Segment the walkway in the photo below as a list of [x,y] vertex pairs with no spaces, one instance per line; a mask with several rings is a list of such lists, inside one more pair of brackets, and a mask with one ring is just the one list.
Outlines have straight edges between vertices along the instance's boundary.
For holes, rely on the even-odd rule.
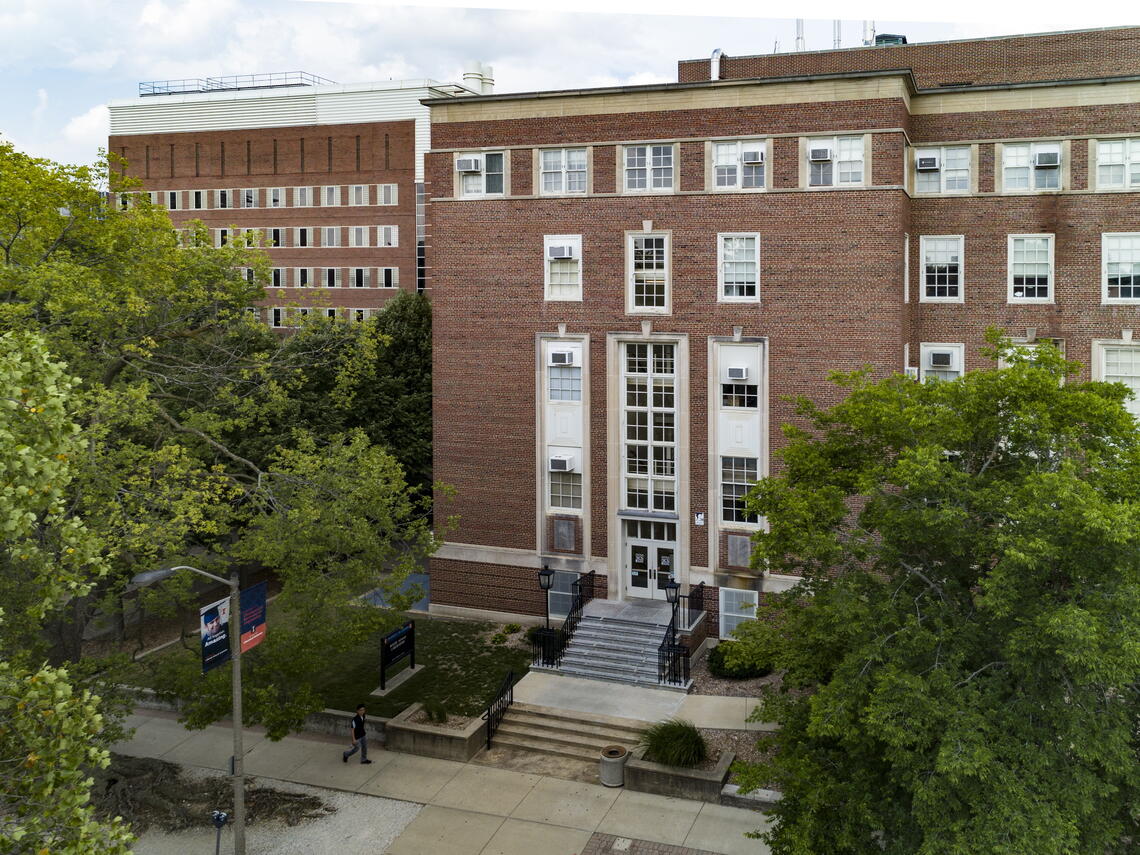
[[[764,816],[756,812],[605,787],[544,776],[372,749],[373,765],[340,762],[344,740],[306,734],[271,742],[258,730],[245,731],[246,772],[267,781],[293,782],[372,798],[365,811],[348,812],[329,838],[328,852],[395,855],[573,855],[611,852],[744,855],[768,855],[767,847],[743,834],[764,826]],[[114,748],[122,754],[159,758],[191,767],[220,771],[228,768],[233,733],[228,726],[211,726],[202,731],[186,731],[171,713],[139,711],[127,723],[137,729],[132,739]],[[147,834],[134,849],[140,855],[169,855],[190,851],[207,851],[214,840],[210,829],[199,833],[176,835]],[[295,851],[278,843],[270,850],[258,843],[259,827],[252,826],[247,836],[249,855]],[[284,839],[307,833],[305,827],[283,832]],[[310,824],[338,822],[337,814]],[[651,844],[685,847],[673,850]],[[344,827],[350,815],[354,825]]]

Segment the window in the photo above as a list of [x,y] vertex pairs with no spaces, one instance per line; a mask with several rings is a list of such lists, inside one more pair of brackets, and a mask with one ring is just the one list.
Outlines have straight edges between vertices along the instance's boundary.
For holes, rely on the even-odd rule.
[[294,230],[294,247],[309,247],[313,245],[313,238],[312,229],[308,227],[299,227]]
[[296,287],[310,287],[313,283],[313,273],[311,268],[295,268],[295,278],[294,283]]
[[241,191],[241,207],[246,208],[257,208],[259,199],[259,190],[256,188],[246,188]]
[[675,344],[626,343],[623,348],[625,404],[623,408],[625,440],[623,444],[624,470],[624,508],[673,512],[676,508],[676,470],[675,459],[676,443]]
[[322,206],[339,206],[340,202],[340,186],[324,186],[322,189]]
[[324,283],[325,287],[334,288],[340,286],[340,272],[339,268],[326,268],[324,271]]
[[545,300],[582,300],[582,280],[581,235],[545,235],[544,240]]
[[227,228],[214,229],[215,237],[215,247],[219,248],[228,245],[230,242],[230,230]]
[[932,380],[943,380],[948,381],[957,379],[962,374],[963,366],[964,345],[957,343],[921,343],[920,348],[920,378],[925,381]]
[[167,208],[170,210],[178,210],[181,195],[180,191],[169,191],[165,194],[167,203]]
[[962,277],[964,236],[921,236],[920,241],[923,282],[921,296],[922,302],[963,302],[964,298]]
[[266,235],[268,239],[267,247],[279,247],[284,246],[284,230],[280,228],[272,228],[267,231]]
[[758,408],[758,384],[722,383],[722,406],[730,408],[743,408],[754,409]]
[[283,287],[285,284],[285,269],[276,267],[271,269],[271,278],[270,283],[271,287]]
[[669,239],[667,235],[657,234],[635,234],[629,236],[627,251],[629,262],[628,311],[668,311],[669,303]]
[[822,138],[810,138],[807,145],[809,187],[862,185],[863,181],[864,153],[864,140],[863,135]]
[[719,298],[729,301],[755,301],[758,297],[758,268],[759,234],[718,234],[718,248]]
[[293,190],[293,207],[306,207],[313,206],[313,187],[295,187]]
[[1097,164],[1097,190],[1140,188],[1140,139],[1119,139],[1117,140],[1098,141],[1096,150]]
[[1123,403],[1125,407],[1134,417],[1140,418],[1140,346],[1130,345],[1106,345],[1099,345],[1101,375],[1098,379],[1108,382],[1122,383],[1132,390],[1135,397]]
[[381,226],[377,227],[378,239],[378,246],[383,247],[393,247],[398,246],[398,226],[391,225],[389,226]]
[[281,328],[285,326],[285,309],[278,307],[273,307],[270,311],[270,326],[274,328]]
[[351,268],[350,275],[351,286],[357,288],[364,288],[369,287],[369,268]]
[[578,509],[582,507],[582,478],[581,473],[562,472],[550,472],[550,507]]
[[587,157],[585,148],[546,150],[540,150],[541,194],[585,193],[587,189]]
[[1004,191],[1060,189],[1061,143],[1004,144],[1003,149],[1003,187]]
[[736,627],[745,621],[755,619],[759,595],[757,591],[749,590],[719,587],[719,612],[720,622],[719,635],[722,639],[729,638]]
[[1009,235],[1008,256],[1009,302],[1053,302],[1052,290],[1053,268],[1053,235]]
[[285,206],[285,193],[284,188],[268,188],[266,191],[266,207],[276,208]]
[[357,206],[370,205],[370,200],[369,185],[351,185],[349,189],[349,204]]
[[398,205],[398,185],[394,184],[382,184],[378,186],[378,205]]
[[755,524],[758,520],[757,515],[747,513],[745,509],[745,496],[757,480],[757,458],[725,456],[721,458],[722,521]]
[[361,308],[356,309],[348,309],[348,316],[351,321],[359,323],[365,321],[369,316],[370,310]]
[[713,143],[713,180],[714,188],[719,190],[732,189],[761,189],[765,187],[766,142],[762,140],[750,140],[748,141],[718,142]]
[[231,207],[231,192],[227,189],[215,190],[215,207],[219,209],[227,209]]
[[582,367],[573,365],[558,365],[549,367],[549,397],[551,401],[582,401]]
[[920,193],[947,193],[968,192],[970,188],[970,170],[971,150],[969,146],[956,147],[926,148],[915,149],[915,192]]
[[206,203],[207,191],[197,190],[191,192],[192,198],[192,207],[197,210],[206,209]]
[[1103,299],[1107,302],[1140,302],[1140,233],[1107,233],[1102,235]]
[[369,229],[364,226],[354,226],[348,228],[349,242],[349,247],[368,247],[368,237]]
[[626,191],[665,191],[672,190],[674,185],[674,146],[670,144],[656,145],[627,146],[624,150],[624,186]]
[[335,227],[323,227],[322,232],[322,247],[336,247],[341,245],[341,228]]
[[487,152],[483,153],[461,154],[456,156],[456,168],[460,175],[461,196],[468,197],[491,195],[500,195],[504,193],[504,178],[505,156],[502,152]]
[[381,279],[378,284],[382,287],[389,288],[398,287],[399,281],[399,272],[398,268],[387,267],[379,269]]

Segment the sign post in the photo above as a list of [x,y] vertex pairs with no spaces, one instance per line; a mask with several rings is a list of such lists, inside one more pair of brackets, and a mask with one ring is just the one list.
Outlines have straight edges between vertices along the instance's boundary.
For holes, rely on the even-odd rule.
[[400,628],[390,633],[381,640],[381,660],[380,665],[381,679],[380,690],[386,690],[386,672],[388,667],[410,656],[409,668],[415,669],[415,632],[414,621],[408,621]]

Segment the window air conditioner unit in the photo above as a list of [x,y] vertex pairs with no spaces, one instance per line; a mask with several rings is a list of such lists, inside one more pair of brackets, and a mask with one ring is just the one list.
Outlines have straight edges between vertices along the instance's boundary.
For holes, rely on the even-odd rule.
[[747,380],[748,376],[748,369],[744,366],[731,366],[727,368],[728,381],[737,381],[741,382]]
[[933,369],[950,369],[953,365],[953,353],[949,351],[930,351],[928,357],[929,367]]
[[937,156],[928,156],[926,157],[918,157],[916,163],[916,169],[920,172],[931,172],[940,170],[940,158]]
[[549,457],[549,471],[554,472],[570,472],[574,471],[574,459],[572,455],[553,455]]
[[742,154],[742,162],[749,165],[756,164],[764,164],[764,150],[745,150]]
[[904,370],[905,370],[905,374],[908,379],[917,380],[919,379],[919,368],[916,366],[906,366]]
[[468,173],[481,171],[481,159],[476,157],[470,157],[466,158],[459,158],[456,162],[456,170],[460,172],[464,172]]
[[830,161],[832,158],[832,152],[830,148],[811,148],[809,151],[809,160],[815,162]]
[[1039,152],[1034,155],[1033,161],[1035,167],[1058,167],[1060,164],[1060,152]]
[[548,247],[548,257],[551,259],[572,259],[576,257],[575,251],[575,247],[571,245],[552,245]]
[[575,355],[573,351],[565,351],[555,350],[550,352],[549,357],[549,364],[552,366],[573,366]]

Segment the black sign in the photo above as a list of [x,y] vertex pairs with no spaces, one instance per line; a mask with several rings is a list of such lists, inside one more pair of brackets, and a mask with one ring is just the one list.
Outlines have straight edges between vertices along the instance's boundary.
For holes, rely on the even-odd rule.
[[386,672],[388,667],[406,658],[410,657],[409,667],[415,668],[415,632],[414,621],[408,621],[403,626],[384,637],[381,641],[381,660],[380,664],[381,680],[380,690],[386,689]]

